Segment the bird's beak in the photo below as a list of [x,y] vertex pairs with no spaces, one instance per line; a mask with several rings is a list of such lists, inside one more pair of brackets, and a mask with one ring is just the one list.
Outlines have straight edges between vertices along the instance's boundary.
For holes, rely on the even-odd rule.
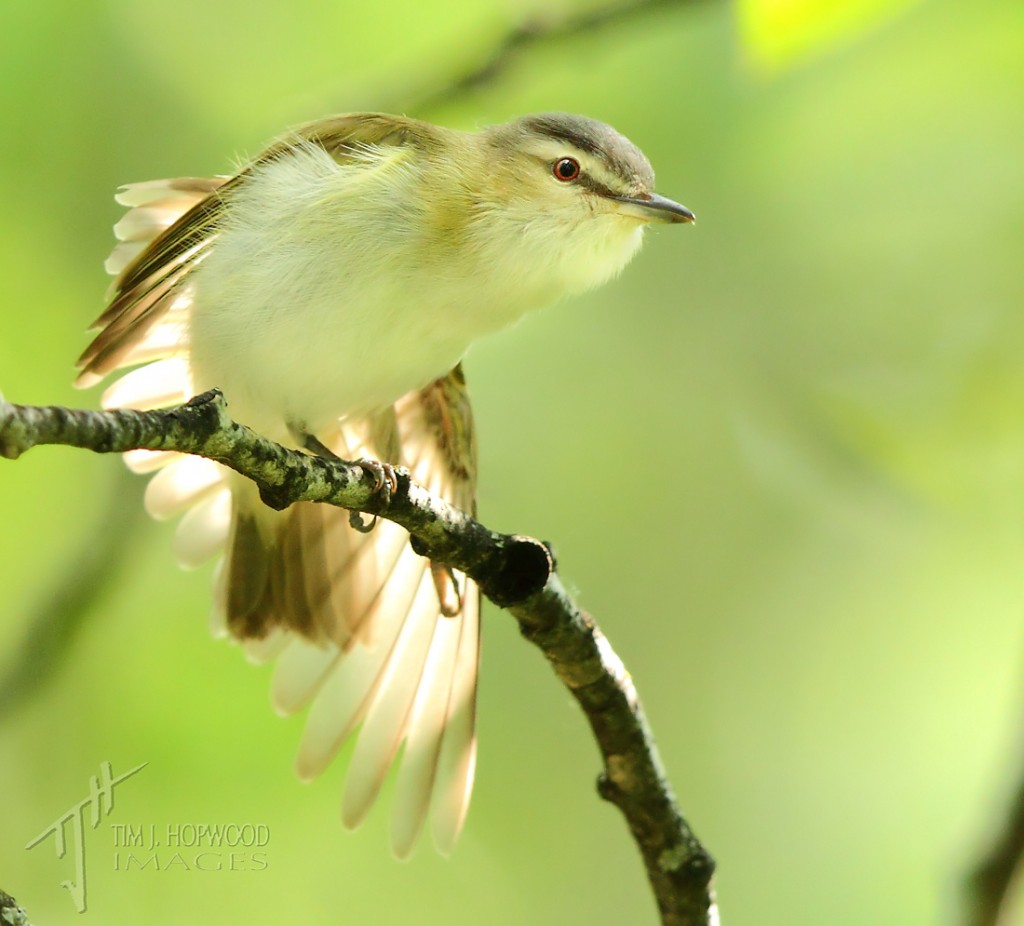
[[693,212],[681,204],[656,194],[644,194],[635,197],[623,196],[609,197],[619,205],[618,210],[621,214],[631,216],[647,222],[682,223],[694,223],[696,218]]

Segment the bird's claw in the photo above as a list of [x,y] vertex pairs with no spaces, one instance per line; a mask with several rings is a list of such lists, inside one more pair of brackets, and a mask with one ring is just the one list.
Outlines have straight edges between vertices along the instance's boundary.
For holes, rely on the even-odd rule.
[[[369,459],[360,459],[354,463],[374,478],[373,492],[380,495],[383,502],[386,506],[398,488],[398,480],[395,467],[391,464]],[[361,533],[368,533],[373,530],[377,523],[378,515],[373,515],[369,522],[363,520],[362,512],[352,511],[349,516],[349,523],[353,528]]]
[[360,459],[354,463],[374,478],[374,485],[373,490],[374,494],[380,494],[385,505],[389,503],[392,496],[398,489],[398,479],[394,465],[370,459]]
[[378,515],[372,515],[370,521],[365,521],[361,512],[357,511],[350,511],[349,516],[349,523],[351,527],[360,533],[370,533],[376,526],[378,519]]

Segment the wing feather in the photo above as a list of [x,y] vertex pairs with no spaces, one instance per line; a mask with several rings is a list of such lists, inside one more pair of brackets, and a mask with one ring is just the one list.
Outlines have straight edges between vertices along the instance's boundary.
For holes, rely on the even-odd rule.
[[137,349],[147,341],[147,337],[174,309],[187,307],[189,273],[209,253],[224,206],[223,189],[239,181],[239,177],[206,179],[188,178],[136,184],[123,188],[118,201],[132,207],[114,228],[120,242],[105,265],[116,276],[109,305],[92,326],[101,329],[76,362],[82,370],[75,384],[86,388],[119,367],[144,362],[153,356],[154,345],[161,356],[183,346],[179,328],[175,337],[150,340],[144,353]]
[[184,402],[190,397],[188,393],[189,375],[186,361],[180,357],[168,357],[134,370],[121,377],[105,390],[101,398],[101,405],[105,408],[130,408],[146,410]]
[[145,491],[144,502],[147,512],[156,520],[165,520],[183,513],[213,492],[222,488],[224,484],[224,469],[218,464],[202,457],[185,455],[163,467],[150,481]]

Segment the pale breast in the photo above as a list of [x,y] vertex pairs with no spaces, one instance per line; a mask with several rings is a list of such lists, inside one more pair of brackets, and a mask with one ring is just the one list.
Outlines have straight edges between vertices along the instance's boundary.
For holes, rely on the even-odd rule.
[[445,373],[458,361],[473,335],[447,310],[451,305],[464,312],[465,293],[453,298],[447,275],[434,273],[419,260],[417,215],[413,205],[386,207],[390,197],[415,203],[401,191],[411,181],[409,175],[389,173],[385,162],[346,171],[318,148],[269,166],[247,184],[244,196],[233,202],[211,255],[193,272],[194,306],[190,323],[191,362],[196,389],[222,388],[235,417],[266,433],[280,437],[289,422],[315,427],[336,418],[385,406]]

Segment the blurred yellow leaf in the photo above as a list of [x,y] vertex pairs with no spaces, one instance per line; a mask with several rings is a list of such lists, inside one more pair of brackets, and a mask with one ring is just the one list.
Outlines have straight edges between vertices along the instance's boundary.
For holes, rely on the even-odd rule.
[[758,66],[770,70],[778,70],[854,38],[873,26],[913,5],[918,0],[740,0],[738,5],[740,31],[744,48],[749,59]]

